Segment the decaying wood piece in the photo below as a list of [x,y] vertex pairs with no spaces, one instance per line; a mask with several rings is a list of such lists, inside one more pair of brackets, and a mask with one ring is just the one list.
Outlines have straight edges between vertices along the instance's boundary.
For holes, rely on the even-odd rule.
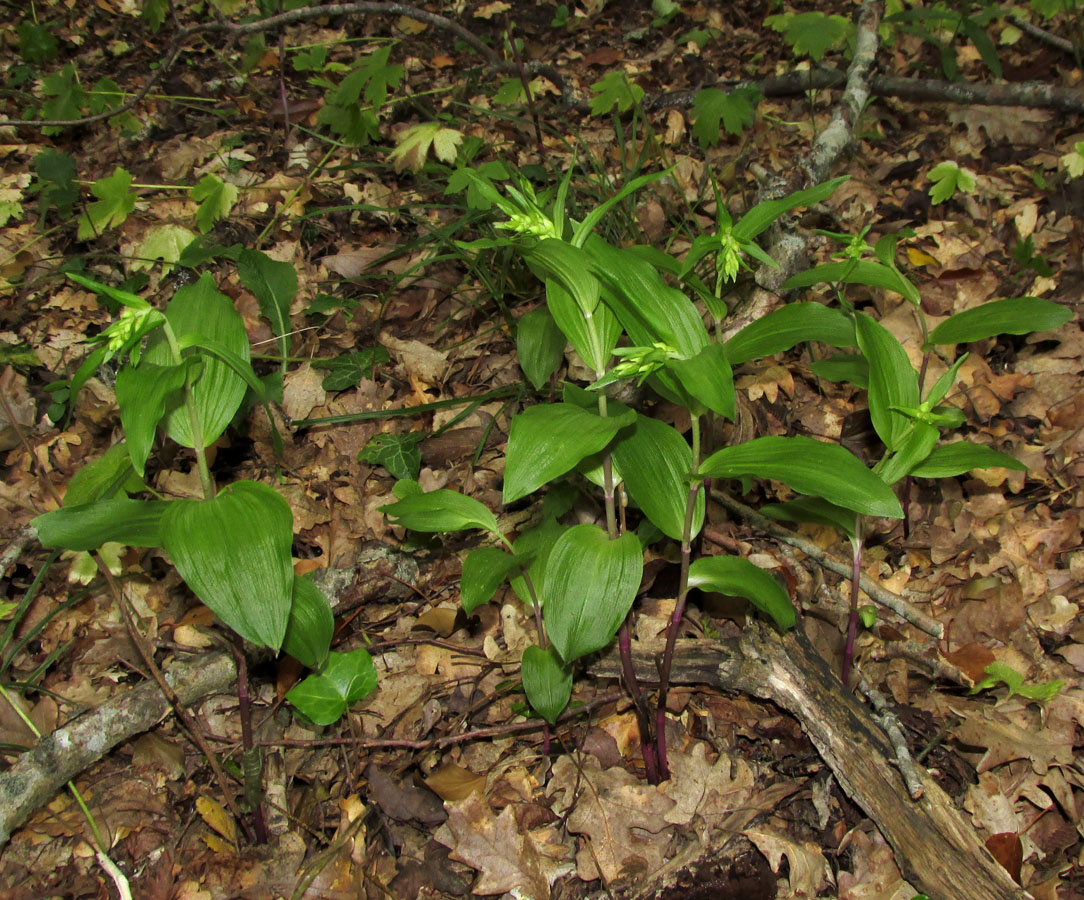
[[[42,739],[36,747],[20,756],[10,770],[0,774],[0,848],[6,843],[13,830],[21,825],[39,808],[45,805],[68,782],[119,744],[151,728],[170,712],[170,706],[157,684],[148,680],[125,692],[121,693]],[[185,707],[208,695],[229,688],[236,676],[236,668],[228,653],[211,652],[167,666],[165,676]]]
[[[671,676],[672,683],[701,684],[745,693],[772,701],[796,717],[846,793],[882,831],[906,880],[935,900],[1024,900],[1031,895],[1016,885],[991,855],[951,799],[920,766],[919,775],[925,793],[919,801],[912,800],[896,768],[890,743],[874,722],[869,710],[847,691],[798,629],[781,637],[767,627],[753,623],[738,641],[715,643],[691,641],[679,643]],[[637,677],[644,681],[658,681],[654,652],[647,649],[633,652]],[[592,668],[593,675],[619,677],[620,661],[614,652]]]

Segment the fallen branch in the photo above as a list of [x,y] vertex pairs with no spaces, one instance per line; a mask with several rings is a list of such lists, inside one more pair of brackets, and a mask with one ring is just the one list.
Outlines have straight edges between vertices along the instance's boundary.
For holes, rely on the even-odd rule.
[[[21,755],[9,771],[0,774],[0,848],[6,843],[14,829],[20,826],[39,808],[45,805],[64,785],[119,744],[151,728],[171,711],[170,705],[155,682],[145,681],[128,691],[119,694],[47,736],[33,749]],[[227,689],[237,675],[229,654],[215,652],[172,663],[165,672],[165,677],[184,705],[190,705],[205,696]]]
[[[1018,886],[992,856],[951,799],[926,771],[916,766],[917,784],[908,789],[895,766],[896,752],[867,709],[841,683],[799,630],[781,636],[767,627],[754,622],[737,641],[721,643],[682,641],[670,678],[676,683],[705,684],[720,689],[737,691],[770,700],[794,715],[848,796],[866,813],[884,835],[907,882],[936,900],[1023,900],[1032,896]],[[633,654],[637,677],[645,681],[657,681],[656,652],[642,648]],[[590,669],[593,676],[619,678],[622,662],[613,651]],[[922,797],[914,801],[909,793],[921,785]]]

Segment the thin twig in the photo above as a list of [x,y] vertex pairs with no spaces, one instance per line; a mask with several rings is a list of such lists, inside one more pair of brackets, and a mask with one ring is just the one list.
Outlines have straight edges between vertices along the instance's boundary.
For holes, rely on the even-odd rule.
[[886,698],[878,691],[872,687],[862,675],[858,674],[856,689],[867,697],[877,714],[875,718],[887,736],[892,747],[903,780],[912,799],[917,801],[923,796],[925,789],[902,732],[898,718],[889,708]]

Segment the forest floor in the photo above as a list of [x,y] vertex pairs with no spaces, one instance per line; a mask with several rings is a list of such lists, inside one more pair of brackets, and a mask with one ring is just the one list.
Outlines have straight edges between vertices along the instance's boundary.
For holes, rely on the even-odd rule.
[[[832,3],[832,18],[786,36],[764,23],[772,4],[520,3],[427,4],[426,14],[379,1],[262,32],[254,4],[176,4],[154,31],[133,2],[44,3],[31,14],[9,4],[0,29],[9,60],[0,107],[4,119],[74,119],[108,111],[179,54],[131,110],[70,126],[0,125],[0,361],[3,367],[0,646],[0,833],[0,898],[91,897],[185,898],[533,896],[825,897],[912,900],[924,882],[830,769],[793,711],[721,685],[675,684],[667,703],[673,779],[655,787],[645,782],[637,714],[618,680],[579,671],[569,711],[545,732],[524,701],[518,664],[536,621],[508,586],[467,616],[458,602],[462,559],[475,538],[409,534],[382,513],[404,468],[427,490],[451,487],[483,502],[512,536],[538,515],[538,498],[502,509],[501,488],[510,417],[564,381],[594,380],[571,350],[541,392],[527,384],[516,357],[516,320],[546,302],[543,284],[510,254],[462,249],[506,217],[447,187],[458,167],[526,175],[541,197],[575,166],[568,199],[577,219],[639,174],[672,171],[615,206],[599,228],[613,244],[649,244],[682,259],[696,236],[716,229],[716,186],[737,216],[774,177],[805,188],[803,164],[837,108],[840,89],[769,91],[757,104],[732,94],[721,125],[692,100],[699,88],[761,81],[814,68],[847,69],[846,33],[858,5]],[[983,27],[1002,69],[995,77],[985,45],[882,26],[873,95],[828,175],[851,177],[827,199],[788,217],[787,229],[806,240],[803,269],[846,246],[824,234],[900,235],[897,264],[918,289],[926,323],[1003,298],[1045,297],[1074,313],[1055,330],[985,339],[932,360],[931,380],[969,349],[946,403],[964,414],[956,434],[1016,457],[1027,471],[996,468],[912,484],[908,522],[874,519],[862,559],[863,575],[937,623],[939,638],[885,610],[857,635],[854,665],[898,719],[910,750],[948,795],[966,826],[1023,889],[1039,899],[1084,897],[1084,619],[1084,330],[1084,194],[1080,57],[999,16]],[[73,777],[105,846],[61,780],[37,809],[11,812],[12,766],[39,738],[155,684],[131,637],[135,627],[162,669],[235,646],[158,548],[118,547],[112,558],[132,619],[85,555],[50,553],[26,529],[122,436],[111,370],[102,368],[69,403],[64,387],[116,311],[63,273],[77,272],[163,305],[206,272],[243,317],[258,375],[286,372],[274,417],[286,440],[280,455],[258,406],[213,444],[212,474],[221,485],[241,477],[273,485],[293,510],[295,572],[314,575],[333,602],[336,650],[368,649],[377,667],[378,687],[328,728],[307,723],[283,698],[301,671],[287,656],[248,655],[249,736],[232,680],[186,705],[241,804],[241,746],[261,746],[267,843],[254,841],[251,805],[237,819],[192,734],[165,705],[140,730],[92,751]],[[800,629],[836,674],[843,660],[850,585],[822,560],[851,561],[848,538],[827,525],[795,526],[809,553],[768,533],[711,495],[698,552],[739,555],[776,574],[799,611]],[[739,414],[714,435],[722,443],[769,435],[813,435],[877,460],[865,391],[816,376],[806,347],[734,367]],[[1026,100],[1015,105],[889,91],[885,77],[944,79],[943,57],[979,88],[1040,81],[1078,97],[1075,111]],[[674,607],[680,553],[667,538],[651,546],[632,626],[639,643],[653,647]],[[237,271],[241,248],[261,250],[298,273],[285,339]],[[743,600],[692,592],[682,634],[692,648],[740,638],[755,617]],[[850,285],[845,302],[875,316],[920,366],[923,334],[912,303],[890,290]],[[143,479],[157,497],[198,497],[201,480],[190,451],[159,439]],[[804,299],[839,305],[832,287],[767,292],[744,270],[727,304]],[[719,484],[752,508],[790,495],[779,483]],[[930,170],[952,160],[975,176],[937,204]],[[689,417],[645,389],[629,402],[682,430]],[[1079,14],[1035,22],[1064,37],[1080,31]],[[598,522],[601,507],[581,500],[572,520]],[[350,98],[350,68],[375,59]]]

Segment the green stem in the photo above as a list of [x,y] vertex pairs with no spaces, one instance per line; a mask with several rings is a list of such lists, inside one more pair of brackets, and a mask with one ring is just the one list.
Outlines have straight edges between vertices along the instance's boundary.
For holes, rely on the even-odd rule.
[[[203,439],[202,422],[195,404],[195,399],[190,389],[191,383],[186,376],[184,393],[186,408],[189,416],[191,433],[204,499],[213,499],[216,493],[214,484],[209,471]],[[168,320],[163,323],[163,330],[170,348],[174,364],[179,366],[184,362],[179,344]]]

